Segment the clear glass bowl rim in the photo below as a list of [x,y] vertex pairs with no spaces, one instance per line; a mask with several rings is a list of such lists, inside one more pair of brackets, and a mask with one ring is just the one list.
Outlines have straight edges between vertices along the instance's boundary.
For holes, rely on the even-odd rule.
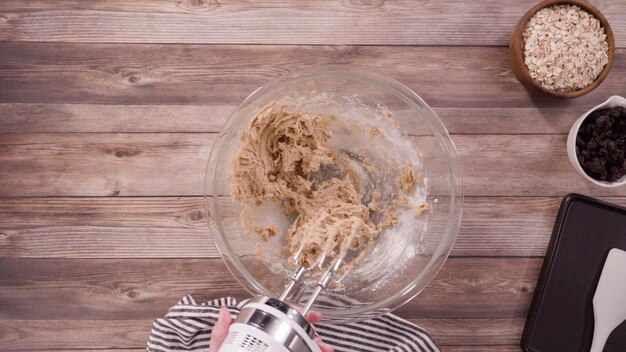
[[[218,203],[212,195],[218,194],[214,188],[214,179],[223,146],[228,133],[242,110],[259,99],[286,84],[327,77],[338,77],[377,85],[394,93],[399,97],[414,111],[418,109],[427,110],[426,122],[443,151],[447,162],[451,187],[450,192],[450,204],[445,232],[429,263],[408,285],[389,297],[366,306],[337,310],[318,309],[327,318],[337,321],[358,321],[361,314],[377,311],[377,316],[398,308],[419,294],[434,278],[449,255],[459,231],[463,205],[463,188],[462,175],[457,150],[446,128],[431,108],[413,91],[395,79],[374,73],[367,69],[352,66],[336,65],[325,65],[286,74],[263,85],[250,94],[231,114],[221,129],[211,150],[205,177],[205,210],[213,240],[228,269],[240,284],[252,295],[263,295],[275,297],[276,295],[268,291],[250,275],[233,251],[224,235]],[[417,119],[421,116],[416,111]]]

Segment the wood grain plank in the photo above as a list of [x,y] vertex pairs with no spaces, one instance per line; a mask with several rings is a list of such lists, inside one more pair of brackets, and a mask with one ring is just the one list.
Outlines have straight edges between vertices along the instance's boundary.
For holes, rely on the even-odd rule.
[[[32,349],[30,348],[25,351],[34,352],[40,351],[43,352],[75,352],[79,351],[98,352],[142,352],[146,351],[146,348],[139,348],[141,347],[133,348],[111,348],[101,349],[99,348],[95,349],[89,348],[86,346],[82,348],[66,349],[56,349],[42,348]],[[6,352],[15,351],[16,349],[4,349],[0,348],[0,352]],[[18,350],[24,351],[24,349],[17,349]]]
[[[436,342],[444,346],[459,345],[464,348],[468,348],[468,346],[477,346],[470,351],[481,351],[480,345],[490,344],[493,345],[515,345],[519,343],[525,320],[526,319],[464,319],[463,324],[459,324],[459,320],[455,319],[433,319],[429,320],[413,319],[410,321],[432,333]],[[441,351],[465,351],[462,349],[450,349],[446,347]],[[489,351],[497,351],[500,349],[492,347]],[[508,351],[510,347],[506,346],[503,351]],[[518,346],[516,351],[520,351]]]
[[71,198],[55,199],[45,198],[3,199],[0,203],[0,257],[7,258],[154,258],[218,258],[219,254],[211,238],[206,220],[202,198],[153,198]]
[[[452,45],[507,45],[513,28],[522,15],[536,3],[531,0],[515,1],[500,1],[494,0],[469,3],[463,0],[441,1],[397,1],[313,0],[292,2],[288,1],[266,1],[253,3],[241,1],[135,1],[128,3],[111,0],[94,2],[72,1],[48,1],[26,2],[14,0],[4,1],[0,7],[0,41],[15,41],[162,43],[240,43],[317,44]],[[626,4],[622,1],[595,1],[590,1],[599,7],[608,18],[617,38],[626,36]],[[619,40],[616,45],[624,45]]]
[[[0,320],[0,340],[3,349],[9,351],[33,349],[92,349],[145,348],[152,324],[152,320],[76,320],[58,319],[56,320]],[[62,318],[61,314],[58,318]]]
[[442,121],[450,133],[455,134],[567,134],[576,120],[592,107],[575,106],[556,108],[543,108],[534,106],[515,108],[511,107],[497,108],[463,107],[459,108],[441,107],[433,107],[434,111]]
[[[167,133],[111,134],[0,134],[0,196],[203,196],[205,167],[215,134],[171,134]],[[459,153],[464,175],[465,192],[466,196],[561,196],[571,192],[578,192],[594,196],[626,196],[626,188],[607,189],[595,186],[578,175],[569,162],[566,151],[566,135],[456,135],[454,139]]]
[[626,49],[617,50],[615,63],[609,76],[601,86],[586,96],[567,101],[531,96],[515,78],[510,66],[506,48],[472,47],[288,46],[263,45],[259,46],[147,45],[27,43],[6,42],[1,44],[0,57],[0,103],[59,103],[156,104],[236,105],[262,84],[285,73],[317,65],[331,64],[360,66],[372,71],[388,75],[402,82],[422,96],[431,105],[437,107],[498,107],[502,108],[535,106],[544,107],[592,107],[614,94],[626,94]]
[[405,318],[423,319],[490,318],[525,318],[530,304],[543,259],[529,258],[450,258],[436,277],[421,294],[405,305],[399,308],[394,312]]
[[147,132],[218,132],[230,113],[237,108],[233,105],[220,106],[212,105],[116,105],[92,104],[18,104],[0,104],[0,114],[3,120],[2,132],[9,133],[50,132]]
[[[149,319],[161,315],[186,294],[193,294],[199,301],[230,295],[239,299],[250,297],[233,278],[220,259],[28,259],[1,259],[0,264],[0,304],[3,308],[0,312],[0,319],[89,319]],[[430,285],[416,298],[396,311],[401,317],[418,319],[495,318],[523,318],[526,314],[542,260],[525,258],[451,258]]]
[[[28,259],[30,260],[1,260],[0,279],[3,289],[0,293],[0,304],[3,308],[0,314],[0,319],[149,319],[166,314],[168,308],[172,306],[185,295],[192,294],[201,300],[229,296],[240,298],[249,296],[228,271],[221,259],[193,260],[194,259],[106,260],[102,259],[64,260]],[[33,302],[45,302],[45,304],[33,304]]]
[[[136,348],[145,348],[147,339],[151,326],[151,320],[0,320],[0,341],[3,345],[1,351],[10,351],[30,349],[59,351],[59,349],[94,349],[98,352],[103,352],[110,349],[127,351]],[[503,340],[514,341],[514,334],[521,335],[520,321],[516,319],[454,319],[450,320],[442,319],[413,321],[428,329],[437,343],[442,347],[442,352],[488,351],[503,352],[520,351],[511,346],[470,346],[478,337],[467,335],[473,331],[479,332],[483,344],[496,343]],[[468,346],[459,346],[468,341]]]
[[23,348],[15,349],[6,349],[0,348],[0,352],[9,352],[18,350],[22,351],[37,352],[39,351],[44,352],[76,352],[80,351],[97,352],[140,352],[138,351],[146,352],[146,347],[142,348],[138,347],[134,348],[103,348],[105,349],[98,348],[94,349],[87,346],[80,348],[65,349],[65,348],[61,349],[53,348],[55,349],[45,348],[35,348],[21,349]]
[[[197,133],[218,132],[230,114],[237,108],[233,105],[128,105],[7,103],[0,105],[0,114],[3,118],[3,131],[9,133],[113,132],[118,133],[149,132],[184,132]],[[458,108],[437,107],[433,110],[441,119],[451,134],[566,134],[577,118],[587,111],[589,107],[556,108],[541,108],[537,107],[521,108]],[[411,124],[407,123],[409,134]]]
[[[0,202],[0,258],[219,258],[218,252],[211,239],[204,216],[203,199],[197,197],[175,198],[3,198]],[[464,204],[464,215],[459,235],[452,251],[452,256],[543,256],[551,234],[553,224],[561,199],[556,197],[467,197]],[[604,198],[609,202],[626,206],[626,198]]]
[[[556,215],[561,202],[561,197],[514,198],[506,197],[502,198],[478,197],[473,197],[464,199],[464,212],[460,230],[452,254],[466,256],[544,256],[551,234]],[[626,205],[626,198],[611,198],[609,201]]]
[[529,135],[522,136],[518,135],[511,136],[499,135],[477,135],[473,136],[454,136],[462,166],[465,195],[534,196],[562,195],[572,192],[578,192],[591,195],[620,195],[625,194],[626,190],[617,190],[605,191],[587,181],[575,171],[568,158],[566,147],[567,135],[549,135],[545,136]]
[[26,134],[8,135],[0,135],[0,177],[3,181],[0,192],[5,195],[23,196],[32,195],[203,195],[204,172],[212,143],[215,138],[214,134],[54,134]]

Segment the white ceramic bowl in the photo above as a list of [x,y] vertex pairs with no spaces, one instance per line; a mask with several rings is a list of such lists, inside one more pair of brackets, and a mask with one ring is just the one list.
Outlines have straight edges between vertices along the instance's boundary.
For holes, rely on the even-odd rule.
[[596,185],[609,188],[621,186],[626,184],[626,176],[622,177],[618,182],[609,182],[597,180],[586,174],[579,162],[577,158],[576,147],[576,139],[581,125],[588,115],[594,111],[600,109],[621,106],[626,108],[626,99],[620,96],[611,96],[608,100],[596,106],[585,113],[574,123],[569,133],[567,141],[567,148],[569,159],[575,170],[586,179]]

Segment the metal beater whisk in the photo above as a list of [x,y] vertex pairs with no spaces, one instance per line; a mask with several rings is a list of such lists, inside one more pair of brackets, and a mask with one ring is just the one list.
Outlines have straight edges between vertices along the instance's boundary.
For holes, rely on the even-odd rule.
[[[304,306],[302,314],[304,315],[309,311],[321,292],[328,287],[328,285],[340,268],[344,261],[347,251],[351,244],[357,229],[353,227],[351,235],[344,240],[342,245],[342,249],[338,255],[327,260],[329,250],[328,246],[316,260],[308,267],[303,266],[299,261],[305,246],[301,244],[298,250],[294,255],[292,259],[296,266],[296,268],[279,300],[284,301],[288,296],[295,286],[303,277],[305,273],[312,270],[317,266],[323,274],[317,282],[314,290]],[[357,227],[362,226],[360,222]],[[328,261],[328,265],[325,263]],[[331,243],[330,239],[328,242]]]
[[[331,234],[327,240],[325,250],[308,266],[304,266],[301,261],[305,247],[303,242],[292,259],[296,267],[285,289],[278,300],[270,297],[262,296],[255,297],[243,306],[238,317],[232,325],[220,352],[268,352],[321,352],[315,341],[316,335],[313,326],[306,321],[305,315],[309,311],[320,294],[329,284],[344,262],[349,248],[359,228],[364,224],[360,221],[352,221],[351,233],[343,240],[338,255],[328,255],[334,242],[336,233]],[[317,266],[323,274],[317,282],[314,291],[308,299],[302,311],[284,301],[299,281],[304,277],[306,272],[314,270]]]

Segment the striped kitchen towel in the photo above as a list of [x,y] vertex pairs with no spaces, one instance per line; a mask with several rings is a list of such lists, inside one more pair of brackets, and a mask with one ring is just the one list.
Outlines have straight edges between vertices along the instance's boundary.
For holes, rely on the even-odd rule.
[[[368,351],[421,352],[438,352],[439,350],[428,333],[421,328],[392,314],[388,313],[380,317],[360,322],[347,324],[331,324],[319,323],[315,325],[316,330],[323,341],[332,346],[337,352]],[[190,296],[186,296],[171,309],[164,318],[155,319],[147,346],[147,351],[193,351],[208,350],[211,331],[217,319],[220,307],[227,307],[233,317],[236,317],[243,302],[239,305],[234,298],[228,297],[215,300],[210,302],[199,304]]]

